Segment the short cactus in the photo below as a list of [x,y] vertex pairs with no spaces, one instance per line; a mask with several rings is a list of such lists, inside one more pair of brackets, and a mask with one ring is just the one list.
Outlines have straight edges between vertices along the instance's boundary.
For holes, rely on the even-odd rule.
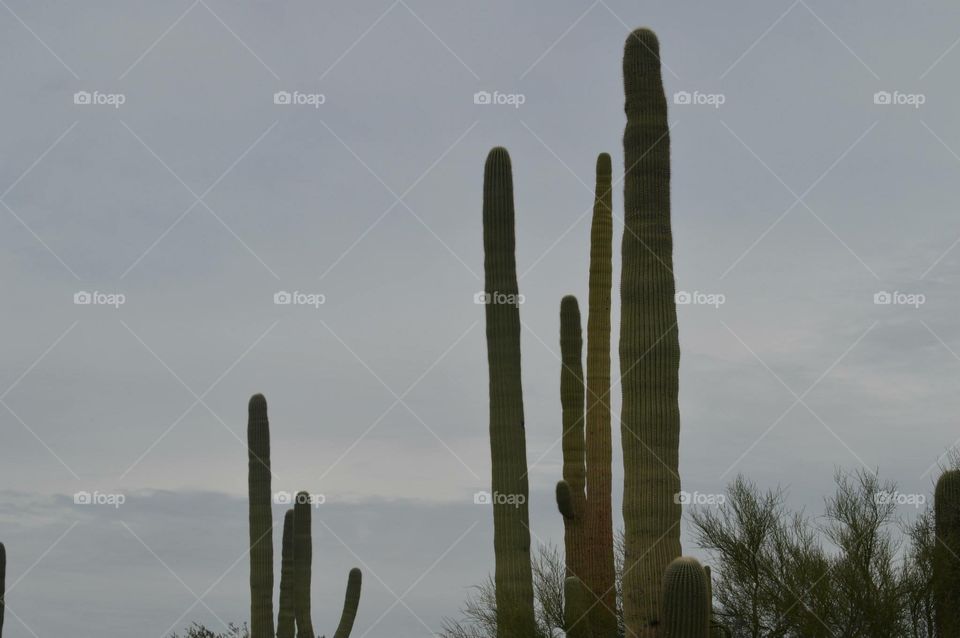
[[251,603],[251,621],[250,632],[251,638],[274,638],[273,603],[273,573],[272,508],[269,425],[266,400],[262,394],[256,394],[249,400],[247,437],[248,443],[249,546]]
[[280,589],[279,604],[279,610],[277,622],[277,638],[294,638],[295,632],[294,569],[294,544],[293,540],[294,526],[294,510],[290,509],[285,513],[282,536]]
[[694,557],[683,556],[673,560],[666,568],[662,581],[662,608],[660,616],[660,638],[710,638],[710,611],[709,586],[705,570]]
[[588,622],[588,616],[590,604],[589,596],[581,580],[574,576],[567,576],[564,583],[564,614],[565,634],[566,638],[588,638],[590,634]]
[[943,472],[936,484],[934,499],[936,545],[934,549],[934,570],[933,577],[936,623],[939,636],[960,636],[960,558],[960,479],[960,469]]
[[295,604],[296,634],[298,638],[316,638],[313,630],[311,616],[312,543],[312,518],[310,496],[307,492],[299,492],[295,497],[293,522],[294,586],[293,596]]
[[4,544],[0,542],[0,638],[2,638],[5,607],[5,599],[6,591],[5,587],[6,565],[6,550]]
[[360,598],[362,581],[362,572],[357,568],[353,568],[349,573],[344,604],[340,621],[333,638],[349,638],[356,616]]
[[530,638],[536,631],[534,611],[529,529],[527,464],[521,377],[520,328],[516,266],[513,191],[511,161],[506,149],[497,146],[488,153],[484,171],[483,208],[483,233],[486,306],[485,310],[489,384],[489,427],[492,464],[492,490],[494,494],[511,496],[517,505],[498,500],[493,503],[494,523],[495,575],[498,638]]

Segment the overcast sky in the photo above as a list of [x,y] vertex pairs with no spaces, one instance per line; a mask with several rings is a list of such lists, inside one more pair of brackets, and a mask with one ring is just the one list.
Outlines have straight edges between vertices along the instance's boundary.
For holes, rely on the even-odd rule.
[[[740,472],[766,487],[787,487],[790,505],[818,513],[836,467],[878,469],[905,493],[929,494],[938,459],[960,436],[959,216],[960,164],[960,5],[943,0],[922,3],[806,0],[660,3],[615,0],[508,3],[394,0],[358,3],[197,0],[90,2],[0,0],[0,296],[0,322],[0,538],[8,548],[7,636],[164,636],[196,619],[215,628],[248,615],[245,424],[248,397],[262,391],[269,401],[276,489],[321,492],[327,499],[314,516],[314,625],[328,635],[337,624],[348,568],[364,569],[363,597],[354,637],[428,636],[492,568],[492,515],[472,497],[490,484],[483,309],[472,301],[482,284],[481,197],[483,161],[490,146],[508,146],[514,166],[524,374],[533,533],[543,542],[563,542],[551,490],[560,473],[558,310],[563,293],[585,300],[593,166],[598,152],[609,152],[622,175],[621,45],[632,27],[651,26],[660,36],[672,139],[674,255],[677,289],[724,303],[681,305],[681,474],[685,490],[714,495]],[[121,507],[73,504],[79,491],[124,495]],[[623,203],[619,186],[614,192],[616,284]],[[276,305],[273,296],[282,290],[325,303]],[[619,512],[621,460],[616,426],[614,511]],[[474,104],[479,91],[496,92],[503,104]],[[684,551],[700,555],[685,532]],[[614,294],[614,344],[620,308]],[[85,291],[96,304],[73,303]]]

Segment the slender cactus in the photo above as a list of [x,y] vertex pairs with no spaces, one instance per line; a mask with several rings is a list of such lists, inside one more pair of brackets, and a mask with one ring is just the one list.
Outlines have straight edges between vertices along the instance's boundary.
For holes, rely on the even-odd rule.
[[289,509],[285,514],[284,519],[282,537],[281,567],[279,607],[276,638],[294,638],[295,628],[294,573],[295,569],[294,554],[294,509]]
[[273,603],[273,572],[272,509],[269,426],[266,400],[262,394],[256,394],[250,398],[248,409],[248,475],[251,617],[251,638],[274,638]]
[[934,499],[936,544],[934,550],[934,592],[936,608],[935,617],[939,636],[960,636],[960,558],[960,478],[960,470],[951,470],[943,473],[938,479],[935,490]]
[[627,638],[656,636],[660,603],[660,583],[666,566],[680,554],[680,505],[673,500],[680,487],[678,471],[679,420],[678,393],[679,344],[677,331],[670,217],[670,152],[666,102],[661,77],[659,44],[652,30],[638,29],[627,38],[623,59],[626,123],[623,141],[625,158],[625,227],[622,244],[621,331],[619,348],[622,383],[622,442],[624,457],[624,490],[623,513],[625,526],[624,617]]
[[566,576],[564,583],[564,611],[565,638],[584,638],[589,635],[588,619],[589,597],[582,582],[576,576]]
[[494,520],[495,578],[498,638],[531,638],[535,633],[529,523],[527,465],[521,378],[519,300],[516,270],[513,189],[510,157],[505,148],[497,147],[489,152],[484,168],[483,227],[486,307],[485,311],[489,382],[489,427],[492,463],[492,490],[495,496],[511,496],[514,504],[495,497],[493,505]]
[[349,638],[357,613],[360,598],[362,579],[362,572],[357,568],[352,568],[349,573],[344,604],[340,621],[333,638]]
[[297,638],[316,638],[312,625],[311,614],[312,543],[311,531],[312,521],[310,494],[306,492],[299,492],[296,496],[294,506],[293,529],[294,561],[294,595]]
[[0,543],[0,638],[2,638],[5,607],[5,599],[6,591],[5,587],[6,573],[6,551],[4,543]]
[[667,567],[663,576],[662,587],[662,638],[710,638],[710,616],[709,587],[705,570],[694,557],[683,556],[673,560]]

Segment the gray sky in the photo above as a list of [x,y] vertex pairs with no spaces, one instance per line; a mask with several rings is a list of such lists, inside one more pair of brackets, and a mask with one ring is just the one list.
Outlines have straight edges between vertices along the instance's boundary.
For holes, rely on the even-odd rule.
[[[622,171],[620,53],[629,29],[646,24],[660,35],[672,127],[673,211],[677,289],[725,296],[723,306],[680,305],[683,489],[716,494],[740,471],[764,486],[785,485],[792,505],[817,513],[835,467],[879,469],[906,493],[928,493],[937,458],[960,437],[960,333],[954,284],[960,274],[958,222],[960,6],[949,2],[718,2],[369,2],[36,2],[1,0],[0,5],[0,202],[3,320],[0,420],[0,535],[9,553],[7,633],[12,638],[63,635],[162,636],[195,620],[213,625],[247,615],[245,420],[248,395],[262,391],[269,400],[276,489],[307,489],[327,496],[314,520],[314,616],[319,632],[335,628],[349,567],[364,568],[364,591],[354,636],[428,636],[492,567],[491,514],[472,499],[489,481],[483,310],[471,301],[482,273],[481,178],[486,150],[499,143],[510,148],[514,168],[527,424],[533,530],[545,542],[563,539],[551,492],[560,472],[557,336],[559,298],[572,291],[585,303],[592,180],[596,153],[611,152],[617,177]],[[74,505],[74,492],[123,493],[122,507]],[[323,306],[274,305],[278,290],[326,296]],[[73,304],[78,291],[125,295],[121,307]],[[478,90],[523,96],[523,105],[473,104]],[[880,291],[924,296],[920,306],[873,303]],[[622,231],[622,192],[615,189],[615,245]],[[280,90],[306,101],[323,104],[274,104]],[[85,91],[107,104],[74,104],[74,93]],[[674,104],[681,90],[704,104]],[[874,103],[879,91],[890,92],[892,105]]]

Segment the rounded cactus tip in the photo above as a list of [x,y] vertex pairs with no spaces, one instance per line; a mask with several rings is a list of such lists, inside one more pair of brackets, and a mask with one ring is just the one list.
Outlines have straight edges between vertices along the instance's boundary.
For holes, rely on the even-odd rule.
[[560,480],[556,486],[556,499],[559,510],[563,517],[569,519],[574,518],[575,513],[573,509],[571,490],[569,484],[564,480]]
[[645,27],[641,27],[632,31],[628,37],[625,46],[628,51],[632,48],[638,47],[656,53],[659,48],[659,41],[657,35],[652,29]]
[[349,571],[348,578],[352,580],[362,579],[362,571],[358,567],[354,567]]
[[573,295],[564,295],[561,300],[561,313],[579,313],[579,308],[577,298]]
[[252,395],[249,401],[249,408],[251,411],[258,410],[265,410],[267,405],[265,396],[261,393],[257,393]]
[[627,39],[625,45],[623,60],[624,75],[628,78],[637,73],[640,77],[659,73],[660,62],[659,41],[653,31],[649,29],[643,28],[633,31]]
[[597,175],[610,175],[612,172],[612,164],[611,157],[608,153],[604,152],[598,155],[596,165],[596,171]]
[[511,162],[509,153],[505,147],[501,146],[496,146],[489,151],[486,161],[486,168],[501,167],[509,167]]

